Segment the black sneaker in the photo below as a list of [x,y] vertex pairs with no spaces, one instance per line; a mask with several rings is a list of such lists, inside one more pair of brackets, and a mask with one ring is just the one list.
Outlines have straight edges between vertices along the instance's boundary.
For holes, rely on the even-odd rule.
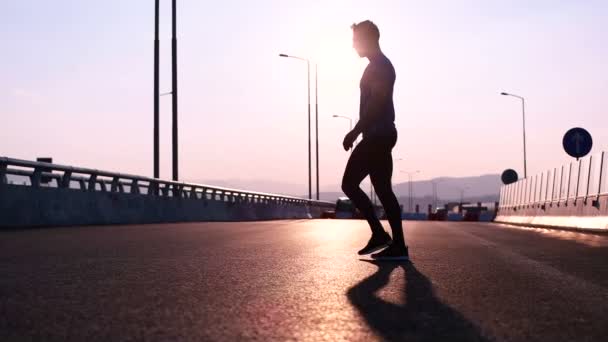
[[363,255],[372,253],[381,249],[385,248],[391,244],[392,240],[389,234],[384,231],[381,233],[377,233],[373,234],[366,246],[358,252],[359,255]]
[[376,260],[399,261],[409,261],[409,254],[407,245],[404,249],[395,245],[390,245],[389,247],[378,253],[372,254],[371,257]]

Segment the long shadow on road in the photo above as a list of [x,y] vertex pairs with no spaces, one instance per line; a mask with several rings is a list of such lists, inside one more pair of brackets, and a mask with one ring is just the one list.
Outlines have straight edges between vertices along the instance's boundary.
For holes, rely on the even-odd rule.
[[[347,292],[348,299],[364,318],[369,326],[383,339],[393,341],[401,340],[414,341],[486,341],[477,328],[461,314],[443,303],[435,295],[431,283],[427,277],[418,271],[412,263],[379,262],[361,259],[378,266],[377,272],[354,286]],[[405,304],[401,305],[388,302],[378,297],[375,293],[388,284],[391,273],[398,267],[402,267],[405,272],[405,287],[402,294]]]

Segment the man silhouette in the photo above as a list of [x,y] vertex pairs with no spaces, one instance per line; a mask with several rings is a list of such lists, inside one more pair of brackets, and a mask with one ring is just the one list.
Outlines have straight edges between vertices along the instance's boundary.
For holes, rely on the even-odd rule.
[[[394,123],[395,113],[393,102],[393,90],[396,74],[391,62],[382,52],[379,45],[379,29],[371,20],[352,25],[353,35],[353,47],[361,57],[369,60],[360,82],[360,118],[356,125],[344,138],[343,144],[344,150],[349,150],[359,135],[363,134],[363,139],[356,147],[348,160],[342,182],[342,189],[366,219],[372,231],[372,235],[366,246],[359,251],[359,255],[369,254],[384,248],[381,252],[372,255],[373,259],[388,260],[409,260],[408,250],[404,240],[400,207],[391,185],[393,164],[391,152],[397,141],[397,131]],[[368,175],[385,210],[391,228],[393,238],[385,231],[377,216],[370,200],[360,187],[360,183]]]

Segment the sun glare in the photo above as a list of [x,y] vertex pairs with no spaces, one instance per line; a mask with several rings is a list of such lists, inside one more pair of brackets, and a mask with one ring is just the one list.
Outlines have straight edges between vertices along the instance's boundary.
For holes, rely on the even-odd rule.
[[343,70],[351,72],[360,67],[361,61],[352,47],[352,34],[350,29],[347,25],[345,28],[339,29],[334,28],[321,29],[311,34],[307,46],[310,52],[308,56],[325,69],[331,68],[332,70],[339,71]]

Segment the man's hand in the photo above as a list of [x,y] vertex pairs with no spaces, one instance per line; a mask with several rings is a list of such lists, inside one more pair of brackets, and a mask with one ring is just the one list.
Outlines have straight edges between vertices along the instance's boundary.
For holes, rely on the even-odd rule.
[[353,145],[358,136],[358,133],[354,130],[352,131],[351,131],[347,134],[346,135],[343,141],[343,146],[346,152],[347,151],[353,146]]

